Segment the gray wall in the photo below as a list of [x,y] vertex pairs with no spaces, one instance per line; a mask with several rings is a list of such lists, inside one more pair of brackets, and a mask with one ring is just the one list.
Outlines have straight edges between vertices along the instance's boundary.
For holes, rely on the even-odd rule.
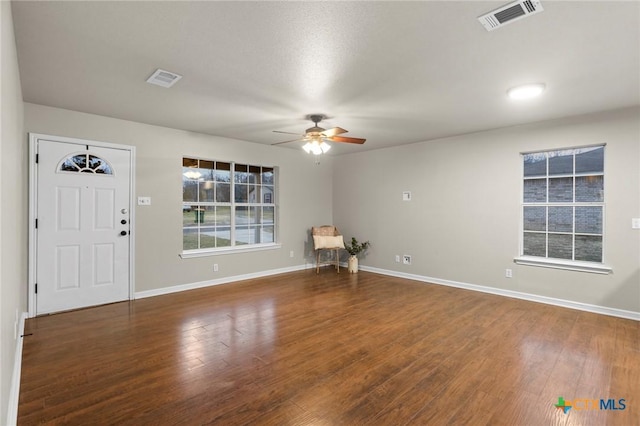
[[27,205],[27,144],[23,129],[23,106],[10,2],[0,1],[1,55],[1,91],[0,192],[2,207],[0,211],[0,325],[0,424],[5,424],[7,418],[9,393],[17,343],[14,334],[17,313],[21,314],[26,309],[27,259],[27,225],[26,221]]
[[[151,206],[136,206],[135,249],[135,291],[140,292],[252,273],[303,265],[310,260],[304,257],[310,226],[332,222],[332,160],[326,156],[319,165],[314,165],[314,159],[301,150],[268,146],[121,120],[66,110],[25,103],[25,131],[87,139],[136,146],[136,196],[149,196],[152,200]],[[282,249],[185,259],[179,257],[182,247],[182,155],[260,165],[273,165],[279,167],[278,220]],[[213,263],[219,264],[219,272],[213,273]],[[289,257],[290,250],[294,250],[294,258]]]
[[[640,231],[631,229],[631,218],[640,216],[640,108],[621,110],[514,127],[337,157],[334,162],[334,220],[347,238],[369,239],[373,245],[360,264],[390,271],[490,287],[619,309],[640,312]],[[522,170],[520,152],[605,143],[605,263],[613,268],[613,274],[603,275],[518,265],[512,262],[518,254]],[[413,258],[410,266],[394,262],[397,254],[410,254]],[[402,202],[402,191],[412,191],[413,202]],[[513,278],[504,278],[507,267],[513,269]]]

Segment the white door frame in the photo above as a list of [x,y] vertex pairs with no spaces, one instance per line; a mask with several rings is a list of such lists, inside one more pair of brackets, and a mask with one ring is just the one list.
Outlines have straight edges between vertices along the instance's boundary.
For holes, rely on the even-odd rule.
[[38,141],[42,140],[75,144],[83,146],[88,145],[99,147],[126,150],[130,152],[130,212],[129,221],[130,227],[129,250],[129,300],[133,300],[135,285],[134,281],[135,273],[135,197],[134,193],[135,185],[135,147],[98,141],[65,137],[33,133],[29,133],[29,237],[29,256],[28,287],[28,318],[36,317],[35,291],[37,258],[37,237],[36,220],[38,196],[36,158]]

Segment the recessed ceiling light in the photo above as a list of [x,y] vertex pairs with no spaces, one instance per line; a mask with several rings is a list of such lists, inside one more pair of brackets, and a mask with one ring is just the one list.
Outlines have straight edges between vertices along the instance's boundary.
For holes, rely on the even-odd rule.
[[541,83],[534,84],[530,84],[514,87],[508,90],[507,93],[510,98],[520,100],[533,98],[539,96],[545,89],[545,84]]

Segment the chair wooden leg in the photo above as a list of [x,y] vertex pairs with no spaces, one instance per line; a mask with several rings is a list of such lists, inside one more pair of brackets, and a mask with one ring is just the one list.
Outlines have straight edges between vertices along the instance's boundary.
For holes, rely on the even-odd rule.
[[319,274],[319,258],[320,250],[316,250],[316,274]]
[[340,273],[339,260],[339,251],[337,248],[335,251],[336,265],[337,274],[338,273]]

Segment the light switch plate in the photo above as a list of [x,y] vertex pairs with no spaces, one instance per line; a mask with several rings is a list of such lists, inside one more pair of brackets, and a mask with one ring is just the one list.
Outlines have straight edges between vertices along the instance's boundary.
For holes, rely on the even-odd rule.
[[146,206],[151,205],[151,198],[149,197],[138,197],[138,205],[141,206]]
[[411,192],[409,191],[405,191],[402,193],[402,197],[403,201],[411,201]]

